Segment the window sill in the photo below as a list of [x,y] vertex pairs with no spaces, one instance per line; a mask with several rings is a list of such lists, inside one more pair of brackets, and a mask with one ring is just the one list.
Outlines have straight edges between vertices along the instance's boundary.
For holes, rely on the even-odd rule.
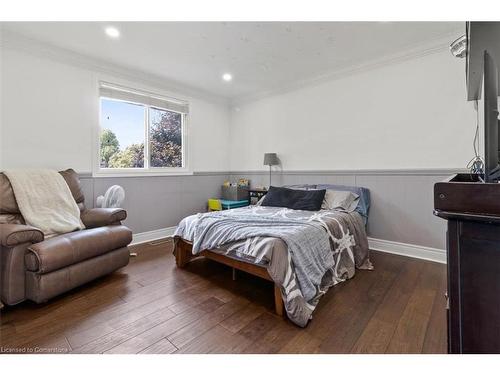
[[182,176],[186,176],[193,175],[192,171],[183,170],[175,171],[166,171],[160,170],[156,171],[148,170],[139,170],[141,171],[133,170],[101,170],[93,172],[92,177],[98,178],[123,177],[149,177]]

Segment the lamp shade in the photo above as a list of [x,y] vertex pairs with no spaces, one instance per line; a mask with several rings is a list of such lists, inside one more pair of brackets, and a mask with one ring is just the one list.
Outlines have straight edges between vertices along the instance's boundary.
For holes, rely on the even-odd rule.
[[279,164],[279,160],[276,153],[265,153],[264,156],[264,165],[268,165],[270,166],[277,165]]

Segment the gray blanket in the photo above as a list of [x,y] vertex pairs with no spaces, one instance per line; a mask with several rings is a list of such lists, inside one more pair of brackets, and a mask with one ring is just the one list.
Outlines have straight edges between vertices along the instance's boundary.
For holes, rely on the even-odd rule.
[[195,254],[202,250],[216,248],[227,243],[245,239],[264,236],[282,239],[286,243],[296,270],[298,280],[304,297],[308,300],[313,298],[317,293],[323,277],[327,270],[334,266],[333,254],[331,250],[328,235],[322,224],[318,222],[306,222],[291,218],[274,218],[257,215],[248,215],[248,212],[229,212],[220,211],[213,214],[200,217],[195,230],[193,242],[193,253]]
[[362,268],[371,268],[368,256],[368,246],[363,224],[359,214],[330,211],[311,212],[269,207],[249,207],[245,208],[194,215],[185,218],[179,225],[175,235],[193,242],[193,254],[203,250],[212,250],[265,266],[277,285],[281,286],[286,311],[290,319],[300,326],[304,326],[311,317],[316,304],[329,287],[354,275],[355,266]]

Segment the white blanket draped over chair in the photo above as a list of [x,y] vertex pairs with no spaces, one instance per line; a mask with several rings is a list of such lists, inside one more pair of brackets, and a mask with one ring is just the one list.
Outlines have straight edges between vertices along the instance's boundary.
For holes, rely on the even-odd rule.
[[15,169],[4,171],[12,186],[19,209],[27,224],[40,229],[47,238],[56,235],[71,232],[77,230],[84,229],[84,226],[80,219],[80,210],[71,193],[69,187],[62,176],[56,170],[42,169]]

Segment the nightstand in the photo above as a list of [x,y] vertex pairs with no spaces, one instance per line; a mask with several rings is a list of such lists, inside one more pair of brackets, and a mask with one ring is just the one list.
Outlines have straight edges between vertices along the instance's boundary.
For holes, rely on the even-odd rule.
[[266,195],[268,191],[267,190],[259,189],[250,189],[248,190],[249,196],[249,201],[250,205],[255,205],[260,199]]

